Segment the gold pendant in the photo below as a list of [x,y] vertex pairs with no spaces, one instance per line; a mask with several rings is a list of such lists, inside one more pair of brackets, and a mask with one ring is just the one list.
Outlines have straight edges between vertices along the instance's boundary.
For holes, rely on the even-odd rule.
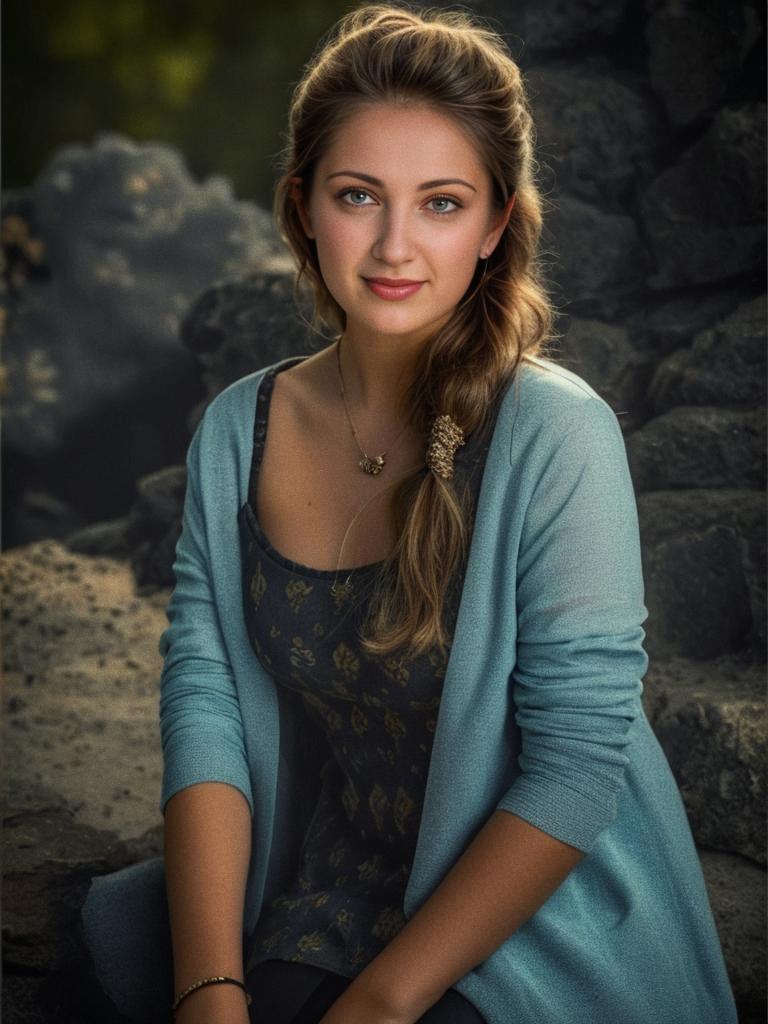
[[353,587],[351,581],[351,573],[343,583],[339,584],[338,580],[335,580],[331,586],[331,591],[335,597],[347,599],[352,592]]
[[360,468],[365,472],[371,475],[379,475],[385,464],[385,460],[383,455],[379,455],[372,459],[368,457],[363,458],[359,463]]

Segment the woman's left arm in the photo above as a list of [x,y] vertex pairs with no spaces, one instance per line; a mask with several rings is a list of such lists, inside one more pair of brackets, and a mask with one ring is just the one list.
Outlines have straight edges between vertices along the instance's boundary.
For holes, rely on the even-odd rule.
[[384,950],[372,960],[322,1018],[320,1024],[413,1024],[461,977],[484,960],[544,903],[585,854],[503,810],[496,810],[438,886]]
[[517,440],[526,451],[526,471],[538,474],[527,496],[516,566],[516,662],[511,672],[515,718],[521,734],[520,772],[497,802],[492,814],[432,893],[389,945],[363,970],[320,1023],[412,1024],[463,975],[489,956],[541,906],[592,847],[601,831],[614,819],[628,761],[631,726],[641,711],[642,678],[649,662],[643,647],[645,608],[637,509],[622,433],[614,411],[603,400],[593,397],[567,415],[568,429],[558,437],[557,415],[532,424],[532,436]]

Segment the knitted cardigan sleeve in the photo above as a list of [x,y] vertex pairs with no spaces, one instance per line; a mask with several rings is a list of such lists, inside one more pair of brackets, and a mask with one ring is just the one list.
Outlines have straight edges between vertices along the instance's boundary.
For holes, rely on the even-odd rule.
[[173,567],[176,583],[166,611],[169,624],[159,639],[159,650],[164,660],[161,672],[159,713],[163,763],[163,775],[160,808],[162,814],[172,794],[196,782],[217,781],[233,785],[243,793],[253,814],[253,798],[245,747],[243,723],[232,668],[220,627],[211,573],[209,523],[215,516],[206,514],[206,505],[217,499],[215,494],[203,495],[200,481],[217,479],[210,463],[220,448],[209,406],[190,442],[186,458],[187,478],[181,533],[176,546]]
[[604,400],[596,396],[579,404],[571,427],[546,460],[538,460],[538,478],[529,489],[519,547],[517,585],[517,650],[511,680],[516,722],[521,731],[520,773],[497,805],[571,845],[588,853],[601,831],[616,817],[618,796],[630,755],[631,726],[642,710],[640,698],[648,659],[643,647],[645,608],[637,509],[622,433],[615,414]]

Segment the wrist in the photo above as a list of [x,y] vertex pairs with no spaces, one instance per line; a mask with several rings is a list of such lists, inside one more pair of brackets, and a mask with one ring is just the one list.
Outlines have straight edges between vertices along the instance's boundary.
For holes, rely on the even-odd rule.
[[192,1024],[197,1021],[215,1019],[222,1024],[247,1020],[249,995],[239,987],[230,983],[216,983],[202,986],[190,992],[179,1004],[176,1010],[172,1012],[172,1020],[177,1024]]
[[412,1015],[409,1008],[404,1007],[391,985],[381,985],[379,979],[374,973],[364,970],[352,982],[339,998],[339,1002],[346,998],[354,1008],[358,1019],[377,1024],[409,1024],[417,1018]]

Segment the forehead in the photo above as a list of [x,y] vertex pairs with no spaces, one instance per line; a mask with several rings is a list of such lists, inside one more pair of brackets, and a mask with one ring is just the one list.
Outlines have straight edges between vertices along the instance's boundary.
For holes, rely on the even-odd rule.
[[398,180],[425,180],[431,176],[453,176],[483,178],[484,165],[474,142],[455,120],[448,115],[425,105],[399,105],[379,103],[356,107],[334,132],[317,166],[325,173],[332,173],[336,170],[349,169],[382,176],[385,168]]

